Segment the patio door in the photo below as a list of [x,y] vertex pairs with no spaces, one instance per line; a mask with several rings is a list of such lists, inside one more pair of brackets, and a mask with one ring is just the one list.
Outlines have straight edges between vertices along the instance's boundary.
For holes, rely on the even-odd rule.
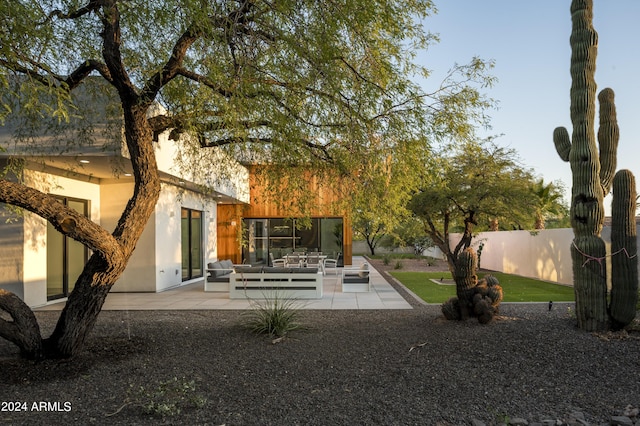
[[[65,236],[56,230],[49,222],[47,225],[46,248],[47,256],[47,300],[53,300],[67,297],[73,289],[76,281],[83,269],[88,259],[88,249],[82,244],[72,239]],[[73,209],[88,218],[89,206],[89,201],[67,197],[61,197],[57,200]]]
[[181,213],[181,230],[182,252],[182,281],[203,277],[203,231],[202,212],[190,209],[182,208]]

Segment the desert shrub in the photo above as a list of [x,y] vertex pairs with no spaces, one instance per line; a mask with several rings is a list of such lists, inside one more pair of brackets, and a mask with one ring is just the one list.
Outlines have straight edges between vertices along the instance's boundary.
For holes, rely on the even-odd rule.
[[299,312],[298,302],[294,299],[283,298],[276,295],[274,298],[266,299],[262,301],[251,300],[251,309],[243,312],[243,322],[245,327],[256,334],[267,334],[272,337],[278,338],[283,337],[289,332],[301,328],[301,324],[298,322]]

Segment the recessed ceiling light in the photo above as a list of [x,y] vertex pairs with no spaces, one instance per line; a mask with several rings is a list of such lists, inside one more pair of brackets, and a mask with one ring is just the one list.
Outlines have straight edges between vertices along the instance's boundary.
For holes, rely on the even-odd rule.
[[90,161],[88,160],[83,159],[78,161],[81,163],[86,164],[90,163]]
[[124,173],[124,176],[129,177],[133,176],[132,175],[131,173]]

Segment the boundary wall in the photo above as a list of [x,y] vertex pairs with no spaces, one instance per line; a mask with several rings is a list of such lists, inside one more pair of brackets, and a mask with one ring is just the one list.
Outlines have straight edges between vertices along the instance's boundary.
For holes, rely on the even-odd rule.
[[[573,285],[573,273],[570,247],[574,237],[573,230],[569,228],[532,231],[508,231],[486,232],[480,233],[473,237],[472,247],[477,250],[480,244],[484,244],[481,254],[480,263],[482,268],[569,285]],[[610,254],[610,227],[605,226],[601,235],[607,245],[607,253]],[[450,242],[453,247],[461,239],[461,234],[450,234]],[[610,257],[606,257],[607,268],[610,268]]]
[[[573,229],[567,228],[535,231],[508,231],[486,232],[480,233],[473,237],[472,247],[477,251],[480,244],[484,244],[481,252],[480,261],[481,268],[570,285],[573,285],[573,276],[570,246],[574,237]],[[451,234],[450,242],[453,247],[461,239],[461,234]]]

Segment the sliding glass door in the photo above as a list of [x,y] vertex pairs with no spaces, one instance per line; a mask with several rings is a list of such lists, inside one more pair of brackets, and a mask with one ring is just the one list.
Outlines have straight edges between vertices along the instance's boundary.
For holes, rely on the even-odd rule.
[[[65,236],[59,232],[49,223],[47,225],[47,300],[53,300],[67,297],[73,289],[76,281],[83,269],[88,259],[88,249],[82,244],[72,239]],[[74,199],[67,197],[59,197],[58,201],[73,209],[88,218],[89,208],[89,200]]]
[[182,281],[203,277],[203,229],[202,212],[190,209],[182,208],[181,213],[181,231],[182,253]]
[[296,219],[274,218],[244,219],[246,245],[243,249],[243,259],[250,264],[269,264],[269,257],[279,258],[294,251],[302,251],[307,252],[320,251],[331,258],[337,259],[342,263],[343,229],[343,218],[312,218],[308,227],[297,227]]

